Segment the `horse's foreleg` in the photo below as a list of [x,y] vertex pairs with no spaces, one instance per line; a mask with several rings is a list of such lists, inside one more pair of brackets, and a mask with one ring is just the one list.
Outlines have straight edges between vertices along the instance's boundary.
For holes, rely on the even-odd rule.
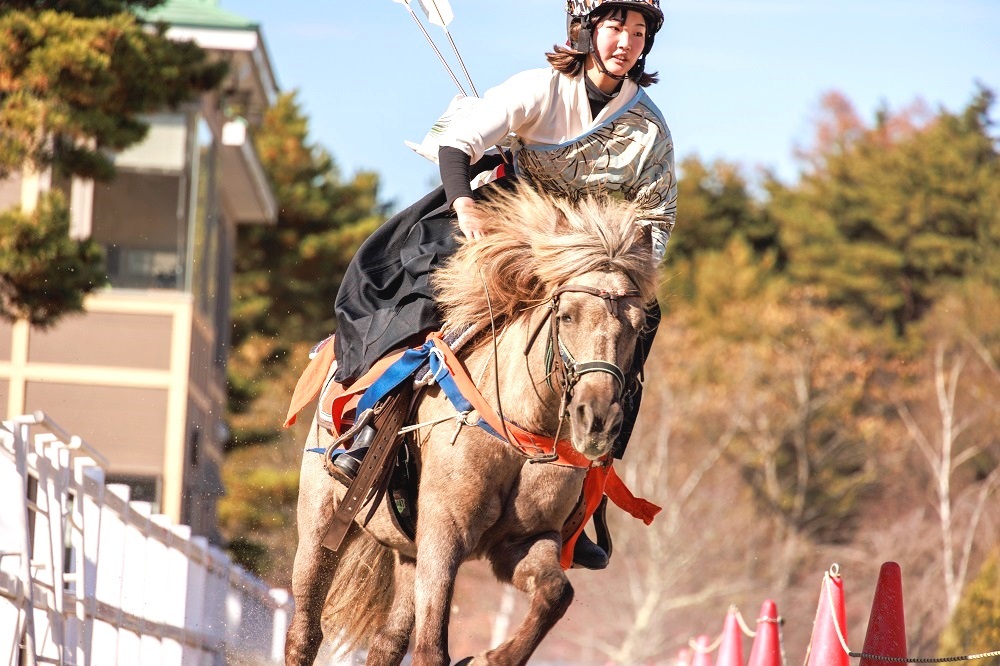
[[508,548],[496,549],[491,559],[496,575],[502,580],[509,580],[516,588],[530,596],[530,606],[526,615],[511,638],[496,648],[477,656],[475,663],[514,665],[525,664],[548,632],[565,613],[574,598],[573,588],[559,563],[561,539],[555,532],[543,535],[530,544],[526,551]]
[[295,608],[286,636],[285,651],[286,665],[312,665],[323,639],[321,616],[339,557],[321,545],[333,515],[335,495],[334,486],[315,454],[306,452],[300,474],[300,486],[297,510],[298,542],[293,567],[292,586]]
[[397,562],[394,574],[394,594],[392,607],[386,624],[371,642],[366,663],[370,666],[398,666],[402,661],[407,649],[414,626],[415,612],[414,608],[415,560],[397,554]]
[[300,537],[294,563],[292,586],[295,608],[286,636],[285,651],[285,662],[287,666],[296,665],[312,665],[323,639],[321,624],[321,615],[336,566],[337,558],[336,554],[322,546],[322,535],[313,544]]
[[457,534],[427,534],[424,539],[418,539],[419,552],[416,567],[415,604],[415,639],[412,662],[414,666],[447,666],[450,662],[448,654],[448,624],[455,579],[459,566],[468,554],[457,542]]

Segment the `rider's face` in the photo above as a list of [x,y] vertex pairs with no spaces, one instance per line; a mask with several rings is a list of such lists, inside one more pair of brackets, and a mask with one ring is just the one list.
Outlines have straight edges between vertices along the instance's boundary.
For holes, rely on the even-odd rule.
[[594,29],[593,38],[594,48],[608,72],[617,76],[625,76],[637,62],[641,56],[645,45],[646,33],[646,22],[642,13],[635,11],[630,11],[626,13],[616,12],[599,21]]

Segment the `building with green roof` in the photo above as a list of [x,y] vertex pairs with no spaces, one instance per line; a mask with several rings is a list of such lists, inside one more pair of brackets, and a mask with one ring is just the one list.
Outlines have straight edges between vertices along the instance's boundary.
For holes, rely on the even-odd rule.
[[107,184],[50,173],[34,179],[15,174],[0,184],[0,210],[24,199],[24,188],[60,188],[71,205],[71,234],[91,238],[104,246],[110,287],[89,296],[83,316],[68,317],[44,332],[25,323],[0,323],[0,395],[7,418],[42,410],[69,432],[82,438],[108,458],[107,479],[132,487],[132,499],[150,501],[156,510],[210,538],[217,537],[215,503],[222,490],[220,471],[225,440],[226,386],[231,279],[238,225],[276,223],[278,205],[252,141],[252,132],[278,94],[278,86],[259,24],[221,8],[216,0],[173,0],[142,15],[143,20],[167,23],[170,39],[193,41],[230,66],[222,86],[185,105],[146,117],[151,127],[144,142],[114,155],[117,177]]

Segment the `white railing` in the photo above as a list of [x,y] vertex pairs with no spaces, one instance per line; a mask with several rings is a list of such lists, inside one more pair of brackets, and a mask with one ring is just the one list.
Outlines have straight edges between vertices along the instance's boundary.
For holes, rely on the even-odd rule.
[[106,460],[78,437],[69,436],[40,412],[1,423],[0,430],[0,666],[43,664],[115,665],[150,664],[282,664],[284,636],[293,609],[287,591],[267,588],[261,581],[230,561],[225,553],[160,515],[151,515],[149,503],[129,502],[129,487],[104,484]]

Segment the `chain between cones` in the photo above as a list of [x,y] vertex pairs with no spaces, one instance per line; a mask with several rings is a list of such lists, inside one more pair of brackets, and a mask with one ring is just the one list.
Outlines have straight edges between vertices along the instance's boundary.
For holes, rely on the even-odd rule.
[[839,567],[835,565],[830,570],[824,574],[823,584],[830,607],[830,613],[838,638],[845,653],[852,658],[859,658],[877,661],[896,663],[947,663],[978,660],[991,657],[1000,656],[1000,650],[983,653],[957,656],[930,658],[908,657],[895,657],[875,655],[862,652],[855,652],[850,650],[844,637],[835,608],[829,586],[832,577],[839,577]]
[[735,613],[738,624],[745,635],[751,638],[755,638],[757,633],[755,630],[751,630],[745,622],[745,621],[738,609],[736,609]]
[[720,634],[712,645],[702,648],[695,639],[689,639],[689,647],[698,653],[707,654],[714,652],[721,644],[725,634]]
[[[757,632],[749,628],[737,606],[734,605],[729,608],[729,613],[734,614],[741,631],[747,636],[751,638],[756,638]],[[696,652],[706,654],[713,652],[720,646],[724,637],[724,633],[720,633],[711,646],[703,648],[699,646],[694,638],[689,639],[688,646]],[[776,620],[772,618],[760,618],[757,622],[767,621],[781,623],[780,619]]]

